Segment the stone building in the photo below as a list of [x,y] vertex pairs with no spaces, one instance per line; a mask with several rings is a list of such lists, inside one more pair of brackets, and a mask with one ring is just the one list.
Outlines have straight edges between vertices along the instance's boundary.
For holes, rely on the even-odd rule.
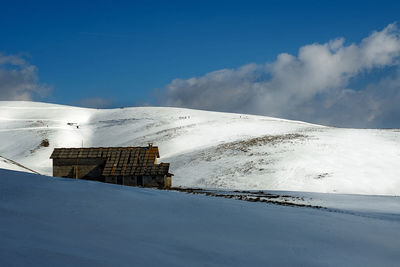
[[173,176],[169,171],[169,163],[163,163],[157,164],[157,158],[160,158],[158,147],[150,145],[146,147],[108,147],[86,148],[55,148],[50,158],[53,160],[53,176],[80,179],[92,180],[123,185],[168,188],[171,186],[171,177]]

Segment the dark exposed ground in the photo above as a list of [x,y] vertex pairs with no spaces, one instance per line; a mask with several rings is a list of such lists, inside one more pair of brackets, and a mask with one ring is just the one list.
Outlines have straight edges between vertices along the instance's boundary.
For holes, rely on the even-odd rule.
[[269,144],[274,145],[285,142],[290,142],[308,139],[307,135],[300,134],[294,133],[296,134],[273,135],[267,135],[259,137],[236,141],[222,144],[217,147],[217,153],[220,149],[221,151],[229,149],[238,150],[245,152],[248,152],[249,147],[258,146],[263,146]]
[[183,192],[190,194],[200,194],[208,196],[219,197],[234,199],[252,202],[261,202],[278,205],[287,206],[304,207],[320,209],[326,209],[321,206],[307,204],[304,198],[287,195],[282,195],[276,194],[266,193],[262,191],[242,191],[238,190],[232,191],[214,190],[210,190],[195,188],[186,188],[175,187],[167,190]]

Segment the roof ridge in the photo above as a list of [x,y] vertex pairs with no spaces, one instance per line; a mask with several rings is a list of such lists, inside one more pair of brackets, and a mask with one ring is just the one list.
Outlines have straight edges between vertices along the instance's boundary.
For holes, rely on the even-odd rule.
[[81,148],[83,147],[69,148],[54,148],[54,149],[50,157],[51,159],[60,158],[102,158],[107,157],[108,154],[112,152],[133,151],[144,151],[144,156],[149,156],[152,158],[154,153],[156,158],[160,158],[158,146],[146,147],[133,146],[131,147],[87,147]]

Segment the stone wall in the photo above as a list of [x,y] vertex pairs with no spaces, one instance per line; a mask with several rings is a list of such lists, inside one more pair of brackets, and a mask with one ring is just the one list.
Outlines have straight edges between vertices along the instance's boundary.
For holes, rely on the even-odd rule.
[[105,159],[93,158],[95,159],[53,159],[53,176],[58,177],[62,177],[82,179],[82,178],[92,180],[101,180],[102,176],[102,172],[105,163]]
[[[121,184],[131,186],[135,186],[154,187],[166,187],[165,180],[164,176],[123,176],[125,177],[119,176],[113,176],[111,177],[105,177],[105,182],[110,183],[117,184]],[[167,186],[168,187],[171,185]]]
[[105,159],[97,158],[85,158],[83,159],[53,159],[53,176],[58,177],[73,178],[80,179],[93,180],[115,184],[134,186],[154,187],[169,188],[171,185],[171,177],[161,175],[157,176],[117,176],[105,177],[101,175],[105,165]]

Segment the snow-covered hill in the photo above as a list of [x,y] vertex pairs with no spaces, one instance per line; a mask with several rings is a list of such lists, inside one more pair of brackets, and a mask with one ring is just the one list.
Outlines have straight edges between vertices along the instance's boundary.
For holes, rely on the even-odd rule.
[[0,155],[18,162],[27,167],[44,174],[51,175],[51,161],[49,157],[54,147],[109,146],[144,146],[151,142],[160,147],[161,161],[171,162],[171,172],[175,174],[173,181],[173,186],[184,186],[210,188],[279,190],[389,195],[400,195],[400,130],[347,129],[327,127],[300,122],[251,115],[212,112],[177,108],[143,107],[105,110],[89,109],[43,103],[0,101]]
[[4,169],[20,171],[25,171],[27,170],[15,164],[9,160],[1,156],[0,157],[0,169]]
[[54,178],[0,169],[0,266],[398,266],[400,259],[400,210],[398,197],[303,193],[285,193],[305,197],[330,209],[320,209],[290,207],[166,191],[122,186],[81,180]]

